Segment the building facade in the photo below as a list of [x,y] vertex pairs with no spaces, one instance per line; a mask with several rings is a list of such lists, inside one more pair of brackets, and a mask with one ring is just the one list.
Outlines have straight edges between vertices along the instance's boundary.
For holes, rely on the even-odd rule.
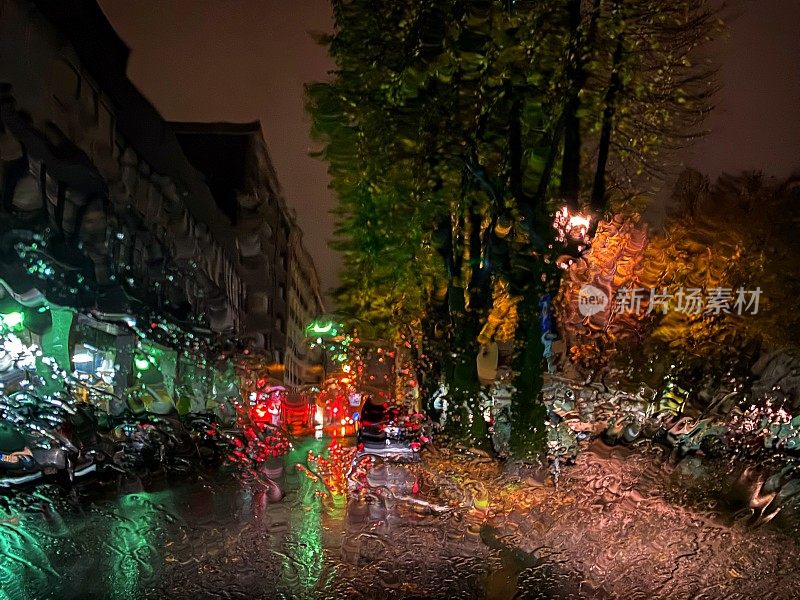
[[[239,394],[231,361],[237,353],[267,355],[269,375],[278,384],[296,385],[310,363],[290,322],[321,311],[318,284],[292,214],[286,207],[258,124],[224,126],[225,144],[247,142],[240,150],[227,145],[220,161],[203,163],[205,139],[190,126],[169,125],[127,78],[128,51],[94,0],[0,0],[0,322],[13,323],[13,335],[22,347],[42,346],[62,370],[107,390],[131,410],[172,411],[203,410],[211,400]],[[301,269],[291,266],[298,255],[306,262]],[[304,309],[290,309],[290,295]],[[213,145],[222,143],[219,135],[210,137]],[[108,406],[111,413],[126,408]]]
[[324,377],[322,348],[311,348],[306,331],[310,324],[325,311],[321,296],[319,279],[312,259],[302,243],[302,232],[299,227],[294,227],[290,236],[288,247],[289,252],[287,309],[288,313],[285,372],[288,385],[295,387],[322,384]]
[[[220,334],[236,334],[246,316],[246,291],[238,271],[239,252],[227,218],[217,207],[210,191],[185,158],[176,139],[163,119],[126,77],[128,51],[94,2],[83,0],[73,2],[2,0],[0,26],[0,94],[3,227],[8,237],[36,238],[37,252],[26,255],[64,266],[63,277],[38,277],[33,264],[6,251],[6,279],[22,285],[23,280],[55,302],[88,309],[103,317],[135,311],[137,304],[160,310],[188,327]],[[31,239],[16,241],[17,251]]]
[[260,122],[246,123],[171,123],[172,128],[192,165],[202,174],[214,197],[218,208],[230,219],[240,256],[239,274],[247,289],[247,315],[239,334],[273,358],[270,374],[275,383],[294,388],[322,382],[322,360],[319,352],[312,351],[306,339],[305,328],[323,309],[318,278],[313,261],[303,245],[301,230],[292,211],[286,205],[263,135]]

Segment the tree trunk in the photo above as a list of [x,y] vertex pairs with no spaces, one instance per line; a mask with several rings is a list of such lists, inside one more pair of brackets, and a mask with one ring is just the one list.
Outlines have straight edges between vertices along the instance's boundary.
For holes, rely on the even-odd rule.
[[466,312],[463,288],[451,285],[448,291],[448,301],[452,330],[450,353],[446,360],[446,383],[448,387],[448,414],[446,424],[446,430],[449,435],[467,442],[471,445],[484,449],[489,448],[488,428],[482,415],[481,398],[481,387],[477,372],[477,343],[472,319]]
[[470,304],[469,308],[471,312],[482,314],[491,306],[491,271],[490,262],[491,258],[488,254],[490,250],[490,237],[484,235],[482,228],[483,217],[473,206],[470,211],[469,220],[470,225],[469,240],[470,265],[471,269],[470,280],[468,285]]
[[516,332],[514,369],[517,373],[514,383],[516,390],[512,398],[512,420],[511,449],[513,454],[521,459],[531,458],[545,450],[546,442],[546,409],[539,399],[542,383],[543,347],[539,322],[539,285],[529,285],[523,294],[523,298],[518,307],[519,320]]
[[616,100],[621,88],[621,80],[619,72],[619,65],[622,59],[623,47],[623,36],[618,37],[612,60],[612,71],[608,87],[605,94],[601,133],[599,141],[597,166],[594,179],[591,200],[591,206],[594,211],[599,213],[605,209],[606,199],[606,182],[605,178],[610,149],[610,145],[613,127],[613,123],[616,107]]
[[565,104],[563,121],[564,131],[564,143],[560,189],[560,195],[567,205],[573,210],[578,209],[578,200],[580,189],[580,171],[581,143],[580,120],[579,113],[581,105],[579,94],[585,82],[586,76],[582,54],[582,38],[580,30],[581,20],[581,0],[568,0],[567,5],[569,26],[571,32],[569,46],[569,55],[567,67],[567,100]]

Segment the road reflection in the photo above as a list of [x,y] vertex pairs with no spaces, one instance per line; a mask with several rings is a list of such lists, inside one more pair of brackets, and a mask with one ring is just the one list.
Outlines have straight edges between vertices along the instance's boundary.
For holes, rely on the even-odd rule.
[[[590,452],[566,473],[558,490],[524,478],[510,479],[499,464],[481,459],[428,456],[417,475],[399,465],[385,465],[370,472],[371,485],[396,492],[351,499],[330,493],[321,482],[294,468],[305,464],[309,449],[319,454],[326,442],[305,439],[288,455],[280,482],[287,495],[276,503],[272,487],[205,470],[176,480],[165,477],[102,487],[97,482],[69,492],[52,485],[0,497],[0,600],[188,598],[338,599],[469,598],[590,598],[611,589],[610,597],[684,598],[686,590],[703,590],[708,598],[725,597],[733,589],[774,591],[773,597],[786,597],[797,562],[787,532],[768,527],[748,528],[706,508],[717,487],[703,488],[713,477],[686,479],[690,467],[699,473],[700,466],[688,463],[672,468],[654,453]],[[459,510],[439,510],[472,489],[492,491],[493,510],[480,509],[475,499],[461,502]]]

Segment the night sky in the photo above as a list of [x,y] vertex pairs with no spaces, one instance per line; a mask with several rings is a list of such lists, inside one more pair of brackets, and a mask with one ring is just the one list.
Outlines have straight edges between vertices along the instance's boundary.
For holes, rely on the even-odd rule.
[[[324,49],[308,34],[331,29],[331,12],[326,0],[99,0],[110,21],[132,49],[129,75],[168,120],[249,121],[259,118],[289,205],[296,209],[307,247],[315,259],[324,291],[336,284],[339,259],[326,245],[333,229],[333,195],[327,188],[326,164],[310,157],[309,121],[304,111],[303,83],[323,79],[333,66]],[[717,107],[707,123],[712,133],[678,158],[710,175],[756,168],[782,178],[800,169],[800,0],[733,0],[727,36],[713,44],[712,55],[720,65],[723,88],[715,100]]]

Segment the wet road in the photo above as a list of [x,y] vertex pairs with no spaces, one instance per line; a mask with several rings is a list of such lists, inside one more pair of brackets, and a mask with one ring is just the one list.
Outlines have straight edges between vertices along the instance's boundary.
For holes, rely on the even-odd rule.
[[50,486],[0,498],[0,600],[164,598],[363,599],[479,598],[491,600],[561,598],[750,598],[797,598],[793,573],[798,573],[797,530],[787,531],[787,520],[752,529],[717,506],[723,475],[687,476],[705,467],[689,461],[670,468],[657,451],[631,454],[587,452],[565,475],[558,491],[522,476],[514,478],[494,461],[459,459],[436,452],[427,457],[421,493],[431,492],[440,506],[449,495],[488,489],[500,512],[486,515],[472,508],[439,514],[405,502],[350,502],[321,493],[322,488],[293,467],[305,463],[308,450],[321,451],[327,442],[306,440],[286,458],[285,499],[272,503],[265,488],[216,474],[155,480],[122,492],[88,484],[71,495]]
[[288,495],[279,503],[269,503],[265,489],[240,483],[231,477],[203,478],[153,482],[132,493],[97,495],[96,486],[78,490],[79,500],[48,486],[0,500],[0,599],[19,600],[54,598],[266,598],[483,598],[488,577],[504,579],[505,562],[500,552],[490,551],[464,521],[432,515],[402,514],[379,504],[346,504],[344,498],[319,497],[314,483],[291,467],[296,462],[304,464],[308,449],[322,450],[323,442],[309,441],[288,456],[284,485]]

